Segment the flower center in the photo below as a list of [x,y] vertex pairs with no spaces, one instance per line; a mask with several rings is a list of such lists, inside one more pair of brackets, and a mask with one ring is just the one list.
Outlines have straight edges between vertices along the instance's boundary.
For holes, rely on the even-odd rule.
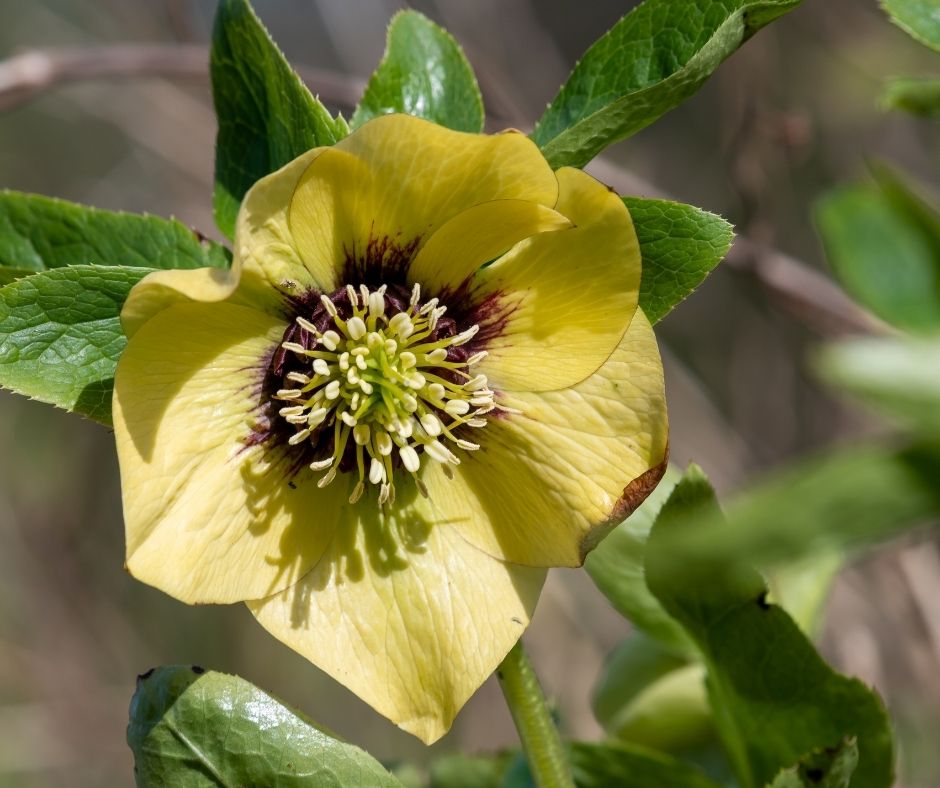
[[[435,297],[422,304],[419,284],[410,291],[390,293],[385,285],[373,290],[348,285],[330,296],[323,295],[309,317],[299,316],[283,337],[283,384],[274,397],[284,402],[278,413],[295,428],[287,443],[295,446],[309,442],[316,458],[309,467],[326,473],[317,482],[321,488],[331,483],[339,471],[357,471],[359,479],[349,499],[352,504],[362,496],[367,482],[377,487],[379,503],[394,502],[393,472],[400,467],[415,476],[424,457],[443,464],[446,475],[461,461],[452,449],[475,450],[480,446],[455,434],[465,428],[482,428],[487,423],[483,416],[497,407],[485,376],[471,373],[471,367],[487,356],[485,351],[469,354],[463,346],[478,332],[477,324],[459,333],[453,321],[443,317],[446,310]],[[416,478],[418,489],[426,496],[424,485]]]

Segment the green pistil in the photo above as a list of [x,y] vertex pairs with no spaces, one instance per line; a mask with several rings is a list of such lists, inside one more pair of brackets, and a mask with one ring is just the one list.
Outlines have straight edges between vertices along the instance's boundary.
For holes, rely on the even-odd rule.
[[[393,503],[395,494],[393,475],[396,459],[406,472],[416,476],[424,457],[443,464],[445,473],[451,475],[450,466],[461,463],[453,449],[472,451],[480,446],[455,436],[458,427],[480,428],[486,425],[485,415],[497,407],[484,375],[473,375],[470,368],[485,357],[485,352],[476,353],[465,362],[448,361],[443,351],[471,340],[479,328],[475,326],[453,337],[427,342],[446,308],[433,299],[421,306],[419,286],[415,284],[408,309],[390,316],[386,314],[385,285],[373,291],[362,285],[359,290],[346,286],[353,314],[344,321],[327,295],[320,298],[334,325],[322,332],[302,316],[297,318],[298,325],[316,339],[311,349],[289,341],[282,346],[310,365],[306,373],[291,373],[287,379],[298,386],[279,390],[276,396],[286,403],[279,413],[297,429],[289,441],[295,445],[318,438],[320,426],[333,429],[333,455],[310,464],[313,470],[325,472],[318,482],[321,487],[333,482],[350,440],[355,441],[357,481],[349,501],[358,501],[368,484],[378,489],[379,504]],[[438,373],[444,372],[464,381],[456,383]],[[423,484],[417,480],[418,489],[426,495]]]

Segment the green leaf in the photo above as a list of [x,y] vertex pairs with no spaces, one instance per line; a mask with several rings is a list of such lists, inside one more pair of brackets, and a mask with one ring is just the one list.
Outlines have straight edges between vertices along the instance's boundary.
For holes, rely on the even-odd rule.
[[620,20],[612,29],[589,48],[538,123],[532,135],[553,167],[583,166],[610,144],[631,136],[694,94],[714,71],[729,56],[763,26],[797,6],[802,0],[691,0],[679,3],[674,0],[647,0]]
[[150,216],[100,210],[58,199],[3,190],[0,194],[0,266],[35,272],[72,265],[134,266],[154,269],[169,268],[228,267],[229,255],[224,247],[208,241],[178,221]]
[[210,57],[210,71],[215,108],[219,126],[216,147],[216,167],[214,199],[215,216],[218,227],[229,239],[233,236],[235,220],[243,196],[256,181],[283,166],[311,148],[331,145],[346,135],[347,127],[341,117],[335,119],[309,91],[289,65],[255,14],[247,0],[220,0],[216,13]]
[[882,4],[894,23],[920,42],[940,52],[940,15],[937,8],[936,0],[882,0]]
[[706,743],[714,738],[714,726],[704,687],[704,669],[701,664],[689,664],[666,651],[657,643],[639,632],[634,632],[610,655],[594,695],[593,706],[596,716],[609,735],[623,741],[672,752],[690,749]]
[[30,397],[86,416],[107,425],[110,421],[112,384],[116,365],[126,343],[119,319],[120,310],[131,288],[153,269],[103,266],[70,266],[33,274],[0,288],[0,385]]
[[769,788],[851,788],[852,778],[858,763],[858,748],[855,739],[848,739],[835,749],[815,752],[804,758],[801,763],[779,773]]
[[688,561],[744,561],[763,567],[867,545],[929,520],[940,513],[940,492],[936,488],[936,479],[940,477],[940,449],[926,445],[900,449],[862,444],[798,463],[772,474],[729,502],[726,517],[717,513],[673,515],[673,526],[659,537],[663,551],[668,547],[674,557],[677,574],[681,575]]
[[845,341],[828,347],[821,355],[819,367],[824,377],[906,426],[916,434],[930,433],[940,438],[940,337],[926,338],[868,338]]
[[886,108],[897,109],[916,115],[928,118],[940,118],[940,79],[936,78],[897,77],[889,80],[882,98],[882,103]]
[[299,714],[239,677],[187,667],[163,667],[142,675],[131,703],[127,740],[134,755],[136,780],[139,786],[176,786],[184,788],[207,786],[320,786],[324,788],[343,788],[347,786],[402,787],[376,760],[362,750],[331,737]]
[[472,69],[460,47],[451,35],[418,12],[409,10],[397,13],[390,22],[385,55],[370,80],[351,121],[353,129],[375,117],[390,113],[407,113],[455,130],[478,133],[483,130],[484,112],[481,95]]
[[572,766],[575,783],[579,788],[609,788],[616,786],[631,788],[721,788],[719,783],[714,782],[696,768],[657,751],[634,745],[607,743],[603,744],[573,743],[571,747]]
[[[697,643],[708,669],[708,687],[719,730],[744,788],[758,788],[775,779],[779,771],[801,761],[805,754],[823,748],[836,748],[849,736],[858,740],[859,768],[853,784],[856,788],[886,788],[892,783],[893,749],[887,716],[878,697],[860,682],[837,674],[822,660],[790,617],[778,606],[768,603],[766,584],[756,572],[736,562],[707,560],[687,552],[681,557],[682,571],[676,571],[675,541],[661,538],[676,527],[695,519],[704,532],[720,513],[712,488],[699,469],[691,467],[659,514],[647,547],[647,576],[650,589]],[[793,491],[796,501],[803,501],[797,491]]]
[[879,180],[876,184],[844,187],[828,196],[818,205],[816,219],[831,266],[849,294],[885,321],[909,331],[923,331],[940,328],[940,215],[897,178],[882,167],[876,171]]
[[698,287],[729,251],[733,237],[733,227],[719,216],[691,206],[672,201],[626,197],[622,199],[630,212],[640,244],[643,267],[639,303],[650,322],[655,324]]
[[671,465],[657,488],[629,518],[614,529],[587,557],[584,568],[597,586],[619,612],[638,628],[660,641],[676,654],[688,654],[691,650],[691,645],[683,630],[662,607],[648,589],[645,578],[644,555],[647,536],[660,509],[680,477],[680,473]]

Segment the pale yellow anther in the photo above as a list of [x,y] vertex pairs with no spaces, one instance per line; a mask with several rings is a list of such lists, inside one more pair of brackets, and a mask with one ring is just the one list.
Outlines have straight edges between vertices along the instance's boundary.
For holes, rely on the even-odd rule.
[[333,458],[331,457],[329,458],[309,463],[310,470],[317,471],[323,470],[329,467],[333,464]]
[[302,442],[308,438],[311,432],[311,429],[303,429],[290,437],[288,441],[289,445],[296,445]]
[[369,481],[373,484],[379,484],[386,481],[386,475],[384,465],[381,461],[373,457],[370,462],[369,475]]
[[320,341],[329,351],[335,351],[337,348],[341,339],[339,334],[331,329],[324,332]]
[[400,365],[403,372],[404,371],[416,366],[417,360],[416,355],[408,351],[403,351],[399,356]]
[[357,419],[348,411],[344,411],[340,417],[343,422],[349,427],[353,427],[357,426]]
[[366,325],[362,319],[357,316],[352,316],[346,323],[346,328],[352,340],[358,340],[365,336],[367,329]]
[[338,313],[336,306],[334,305],[332,301],[327,295],[323,294],[320,299],[327,313],[332,317],[336,317]]
[[305,318],[298,316],[296,319],[297,324],[302,328],[308,332],[314,334],[316,337],[319,333],[314,324]]
[[369,442],[371,431],[369,424],[357,424],[353,429],[353,436],[354,440],[357,445],[365,445]]
[[316,374],[326,377],[330,375],[330,368],[326,361],[318,358],[313,361],[313,369]]
[[393,443],[391,438],[388,433],[384,431],[376,431],[375,440],[376,447],[380,455],[387,456],[391,454],[393,447]]
[[401,447],[399,450],[399,456],[404,466],[409,472],[413,473],[417,472],[420,467],[420,459],[417,453],[413,447],[407,445]]
[[445,361],[447,357],[447,350],[444,348],[438,348],[425,355],[425,360],[427,363],[436,364]]
[[306,350],[303,346],[298,343],[288,341],[281,344],[285,350],[296,353],[301,354],[306,354]]
[[446,403],[444,408],[447,413],[453,416],[459,416],[468,413],[470,409],[470,404],[468,401],[460,399],[451,399]]
[[487,379],[485,375],[477,375],[463,384],[463,388],[468,391],[476,391],[485,388],[487,384]]
[[340,391],[340,382],[337,380],[333,380],[326,386],[325,393],[326,399],[334,400],[339,397]]
[[368,305],[371,316],[378,318],[383,316],[385,311],[385,300],[384,293],[380,292],[374,292],[369,295]]
[[430,437],[437,437],[443,431],[443,427],[438,417],[432,413],[427,413],[420,417],[421,426]]

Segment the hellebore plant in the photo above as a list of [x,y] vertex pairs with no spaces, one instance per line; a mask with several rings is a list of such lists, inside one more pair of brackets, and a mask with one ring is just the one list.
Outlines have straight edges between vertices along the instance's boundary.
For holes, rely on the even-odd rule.
[[117,368],[113,413],[123,483],[129,572],[188,603],[246,601],[262,625],[404,728],[430,743],[445,733],[457,711],[509,651],[530,620],[547,566],[579,566],[592,545],[640,503],[665,470],[667,434],[662,368],[651,326],[637,306],[641,260],[629,212],[616,194],[578,169],[552,171],[533,142],[517,131],[491,136],[455,132],[404,114],[372,119],[333,147],[315,148],[259,182],[246,194],[236,225],[234,264],[226,276],[209,269],[152,273],[131,291],[121,318],[130,340]]
[[[218,120],[215,213],[232,251],[172,221],[102,211],[30,195],[0,193],[0,385],[114,426],[120,467],[130,574],[189,604],[244,602],[264,628],[425,743],[439,739],[480,683],[496,671],[521,737],[524,759],[482,758],[471,771],[432,767],[432,786],[465,785],[613,786],[714,788],[732,779],[745,788],[820,785],[882,788],[891,782],[891,739],[880,703],[868,689],[831,671],[783,609],[769,602],[763,578],[732,560],[707,562],[671,533],[684,533],[705,553],[726,528],[706,480],[696,468],[656,489],[667,468],[668,434],[662,365],[652,326],[698,286],[731,246],[731,228],[719,217],[679,203],[623,196],[579,169],[605,147],[638,131],[694,93],[726,56],[800,0],[645,0],[589,49],[529,137],[515,130],[483,135],[484,111],[473,72],[452,37],[419,14],[406,11],[392,19],[386,53],[348,125],[325,108],[297,78],[245,0],[219,0],[210,69]],[[404,785],[368,754],[336,739],[240,678],[176,666],[140,676],[128,731],[139,785]],[[564,745],[519,640],[532,616],[547,569],[585,564],[599,587],[650,639],[633,638],[606,682],[618,692],[606,743]],[[678,688],[696,711],[692,718],[673,701]],[[711,777],[680,756],[710,764]]]

